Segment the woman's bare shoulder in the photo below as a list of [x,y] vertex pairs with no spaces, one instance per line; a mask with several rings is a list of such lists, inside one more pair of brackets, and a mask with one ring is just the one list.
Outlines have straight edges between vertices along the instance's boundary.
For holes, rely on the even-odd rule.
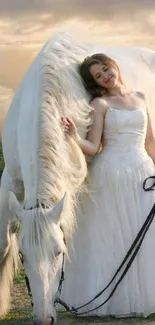
[[108,105],[106,101],[103,97],[98,97],[94,98],[91,102],[91,106],[95,108],[96,109],[100,109],[104,111],[108,109]]

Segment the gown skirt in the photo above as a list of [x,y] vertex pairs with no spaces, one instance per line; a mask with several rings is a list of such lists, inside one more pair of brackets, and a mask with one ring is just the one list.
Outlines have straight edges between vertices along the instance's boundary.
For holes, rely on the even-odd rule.
[[[88,186],[88,192],[81,197],[81,201],[79,209],[77,213],[77,228],[73,238],[74,249],[70,253],[70,262],[66,262],[65,275],[65,279],[62,292],[62,299],[70,306],[77,307],[87,302],[102,290],[112,278],[121,263],[147,217],[155,202],[155,191],[144,192],[143,183],[147,177],[155,175],[155,169],[153,161],[148,155],[145,149],[145,142],[147,123],[147,115],[145,109],[135,109],[132,111],[120,111],[115,109],[109,108],[105,118],[104,133],[104,146],[102,152],[96,156],[90,166],[87,180]],[[111,315],[128,317],[129,316],[147,316],[155,311],[155,219],[151,225],[147,232],[141,247],[136,257],[124,278],[119,285],[110,300],[102,307],[92,312],[82,315],[87,316],[93,315],[98,316],[107,316]],[[79,311],[84,312],[96,307],[100,304],[108,297],[118,280],[118,276],[107,290],[96,300]],[[147,186],[152,185],[153,180],[148,180]],[[123,273],[123,268],[119,276]]]

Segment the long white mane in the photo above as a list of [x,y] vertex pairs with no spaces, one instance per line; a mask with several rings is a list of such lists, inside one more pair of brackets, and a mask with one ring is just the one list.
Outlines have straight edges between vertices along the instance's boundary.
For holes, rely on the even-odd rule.
[[[55,42],[49,42],[44,50],[44,56],[41,69],[40,109],[39,156],[38,154],[39,166],[39,182],[37,192],[37,198],[43,200],[48,204],[48,200],[56,201],[61,198],[64,193],[64,188],[67,192],[70,188],[71,192],[75,186],[82,182],[78,178],[82,176],[79,172],[79,163],[76,167],[76,156],[79,148],[68,139],[66,140],[61,123],[61,116],[66,116],[74,120],[79,129],[80,133],[85,134],[91,121],[89,115],[91,108],[88,104],[88,100],[78,72],[78,66],[80,62],[86,54],[86,50],[67,38],[62,37]],[[72,146],[68,153],[68,145]]]
[[[55,40],[50,40],[44,48],[44,52],[40,74],[40,108],[39,127],[38,176],[37,200],[46,206],[50,206],[51,202],[55,203],[67,192],[67,200],[64,213],[63,223],[65,231],[67,228],[67,233],[71,235],[74,227],[74,207],[77,202],[77,194],[83,187],[82,185],[87,173],[87,168],[84,156],[75,141],[71,137],[66,138],[61,123],[61,116],[65,116],[74,120],[80,134],[85,136],[91,123],[90,112],[92,109],[89,104],[89,97],[86,93],[78,71],[79,65],[87,54],[87,50],[83,46],[78,44],[69,37],[60,34]],[[68,237],[66,234],[66,241]]]

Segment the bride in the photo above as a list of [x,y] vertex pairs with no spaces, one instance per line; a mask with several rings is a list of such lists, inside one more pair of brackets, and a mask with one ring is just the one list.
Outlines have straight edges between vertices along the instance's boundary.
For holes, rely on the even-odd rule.
[[[145,179],[155,174],[155,139],[149,115],[149,109],[147,100],[142,92],[136,92],[127,88],[122,79],[119,68],[115,61],[106,55],[99,53],[86,58],[80,67],[80,73],[85,87],[92,97],[91,104],[93,108],[92,115],[92,126],[88,133],[86,141],[80,137],[73,122],[64,118],[62,122],[67,136],[68,133],[73,135],[85,155],[93,157],[87,181],[89,191],[82,199],[82,206],[78,218],[78,227],[74,237],[74,244],[76,255],[66,267],[66,277],[61,298],[71,306],[77,307],[88,302],[109,283],[120,265],[146,219],[155,201],[155,191],[144,192],[143,183]],[[155,311],[155,221],[153,221],[135,258],[127,273],[112,296],[103,306],[95,310],[110,294],[118,281],[117,277],[100,297],[81,310],[86,315],[96,315],[100,316],[109,315],[121,316],[148,315]],[[92,309],[92,312],[87,312]]]

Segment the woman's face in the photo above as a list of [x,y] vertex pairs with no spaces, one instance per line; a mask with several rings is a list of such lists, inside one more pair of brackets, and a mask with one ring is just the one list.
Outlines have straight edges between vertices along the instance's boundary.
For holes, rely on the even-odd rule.
[[118,84],[119,78],[118,73],[115,69],[104,64],[96,63],[98,64],[93,64],[90,68],[90,73],[95,81],[101,86],[108,89],[113,88]]

